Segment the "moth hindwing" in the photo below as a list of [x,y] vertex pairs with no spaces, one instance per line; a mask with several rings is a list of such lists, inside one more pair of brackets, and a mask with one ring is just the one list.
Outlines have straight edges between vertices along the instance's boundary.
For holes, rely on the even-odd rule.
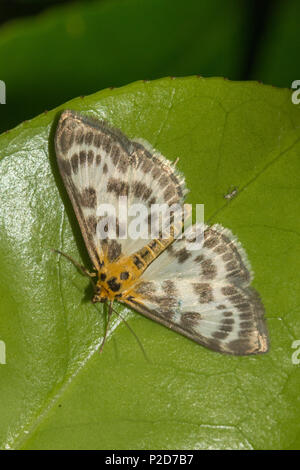
[[[230,231],[218,225],[204,227],[204,242],[201,248],[192,251],[187,249],[186,238],[176,239],[173,231],[166,239],[160,232],[155,238],[151,237],[151,208],[156,204],[182,207],[187,191],[183,176],[172,163],[143,141],[130,139],[104,121],[96,121],[68,109],[62,113],[56,130],[55,143],[58,166],[79,223],[86,246],[97,274],[94,301],[120,301],[148,317],[216,351],[241,355],[263,353],[268,350],[268,336],[264,320],[264,309],[257,293],[250,285],[252,280],[251,268],[243,248]],[[146,210],[144,220],[147,237],[135,239],[125,233],[122,207],[119,201],[126,198],[128,213],[135,204],[143,204]],[[114,219],[115,236],[99,237],[99,227],[105,228],[109,225],[110,219]],[[106,219],[99,211],[100,204],[112,208]],[[134,217],[129,215],[127,225]]]

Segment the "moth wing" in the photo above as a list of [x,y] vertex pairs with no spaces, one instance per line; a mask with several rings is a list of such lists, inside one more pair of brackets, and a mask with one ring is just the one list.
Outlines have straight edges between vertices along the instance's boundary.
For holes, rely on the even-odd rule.
[[141,277],[140,281],[124,302],[139,312],[213,350],[228,354],[243,355],[263,353],[268,350],[268,337],[264,317],[264,308],[257,293],[250,285],[252,277],[250,266],[244,251],[230,231],[218,225],[205,228],[203,247],[199,250],[187,250],[185,238],[177,240],[152,263]]
[[[173,206],[174,210],[173,214],[176,218],[177,210],[180,217],[178,227],[180,230],[182,225],[181,218],[181,212],[185,197],[188,192],[183,174],[176,167],[176,166],[162,155],[147,142],[140,139],[131,141],[132,149],[131,155],[134,161],[129,177],[128,208],[128,226],[135,217],[130,215],[130,208],[136,205],[143,204],[145,213],[143,216],[143,224],[147,230],[148,236],[136,239],[129,236],[125,243],[127,253],[131,254],[142,248],[150,242],[152,238],[160,238],[161,234],[156,237],[151,236],[151,207],[154,204],[164,205],[169,207]],[[169,218],[166,216],[162,220],[162,228],[168,227]],[[186,215],[191,216],[187,211]],[[152,216],[153,221],[156,216]]]
[[[83,237],[94,266],[98,269],[106,255],[109,262],[115,261],[122,253],[128,255],[145,245],[150,239],[133,240],[129,237],[121,238],[120,234],[123,230],[119,208],[119,196],[127,196],[129,208],[136,203],[143,203],[146,207],[146,218],[149,218],[151,203],[165,203],[169,205],[176,203],[182,204],[187,191],[185,187],[184,178],[171,163],[147,144],[130,140],[118,130],[111,127],[104,121],[95,121],[70,110],[62,112],[57,128],[55,138],[55,144],[58,166],[79,223]],[[106,240],[101,239],[97,230],[98,224],[104,221],[103,216],[99,215],[97,209],[100,204],[108,204],[116,215],[115,236],[108,236]]]

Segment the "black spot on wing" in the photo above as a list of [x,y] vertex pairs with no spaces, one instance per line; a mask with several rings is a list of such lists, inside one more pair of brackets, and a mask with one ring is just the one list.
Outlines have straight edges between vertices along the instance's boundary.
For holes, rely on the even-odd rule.
[[213,294],[212,287],[207,283],[193,283],[193,289],[195,293],[195,294],[199,295],[199,301],[201,304],[204,303],[208,303],[213,301]]
[[58,164],[60,169],[62,173],[68,176],[72,175],[71,174],[71,165],[69,161],[61,158],[58,159]]
[[186,248],[182,248],[181,250],[175,252],[175,255],[179,263],[183,263],[188,260],[191,256],[191,252],[187,251],[187,249]]
[[180,322],[184,330],[195,331],[195,330],[198,325],[201,318],[201,316],[199,313],[195,312],[186,312],[181,315]]
[[85,144],[87,145],[91,145],[93,141],[93,132],[89,131],[88,131],[85,136]]
[[94,146],[98,148],[101,146],[102,136],[103,135],[99,132],[97,132],[94,137]]
[[97,221],[96,217],[93,215],[89,215],[87,218],[87,225],[91,234],[94,236],[96,235]]
[[72,130],[68,127],[66,127],[61,133],[60,135],[59,142],[62,153],[65,154],[69,151],[73,144],[74,140],[74,131]]
[[202,274],[206,280],[207,279],[212,280],[216,278],[217,274],[217,269],[215,265],[212,261],[211,259],[206,259],[201,262]]
[[79,157],[80,165],[84,165],[86,162],[87,156],[86,151],[82,150],[81,150],[79,154]]
[[78,171],[78,168],[79,158],[77,153],[76,153],[72,155],[71,160],[71,164],[73,173],[76,175]]
[[83,207],[94,208],[96,208],[97,202],[97,198],[95,189],[91,187],[88,187],[83,189],[80,196],[81,200],[81,203]]
[[78,129],[76,133],[75,140],[76,144],[81,145],[83,143],[84,139],[84,127],[83,129],[82,127]]
[[94,154],[93,150],[89,150],[88,153],[88,159],[87,157],[88,165],[91,166],[92,166],[94,159]]
[[116,166],[119,160],[120,154],[120,150],[119,146],[115,145],[116,146],[113,146],[111,151],[110,154],[112,161],[114,165],[115,166]]
[[111,177],[108,181],[107,188],[107,192],[111,192],[115,194],[117,196],[128,196],[129,188],[129,186],[127,182],[116,178]]

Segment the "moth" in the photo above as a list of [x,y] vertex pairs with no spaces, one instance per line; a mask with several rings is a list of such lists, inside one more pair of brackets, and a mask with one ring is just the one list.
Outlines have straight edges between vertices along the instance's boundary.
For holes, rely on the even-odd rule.
[[238,188],[234,187],[231,191],[227,192],[224,196],[225,199],[230,200],[234,198],[238,193]]
[[176,239],[173,232],[167,239],[160,237],[146,240],[125,238],[101,239],[97,236],[97,226],[99,219],[97,205],[104,202],[117,207],[119,196],[127,196],[128,205],[141,202],[150,208],[153,203],[183,204],[187,190],[183,176],[172,163],[148,145],[138,140],[131,140],[104,121],[97,121],[67,109],[61,114],[55,134],[55,145],[58,167],[78,220],[83,238],[94,268],[92,274],[82,267],[82,271],[94,280],[94,291],[93,302],[107,302],[111,306],[116,300],[153,320],[215,351],[236,355],[265,353],[268,349],[268,336],[264,318],[264,308],[257,292],[250,286],[253,276],[245,251],[230,231],[220,225],[205,226],[203,247],[198,250],[187,250],[185,236]]

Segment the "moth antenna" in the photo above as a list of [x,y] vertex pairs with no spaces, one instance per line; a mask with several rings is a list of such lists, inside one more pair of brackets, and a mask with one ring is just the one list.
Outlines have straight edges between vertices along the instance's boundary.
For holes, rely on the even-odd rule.
[[52,249],[53,252],[59,254],[63,256],[74,264],[82,274],[88,277],[96,277],[96,273],[92,273],[88,271],[85,267],[79,264],[78,262],[68,255],[56,249]]
[[174,162],[173,163],[174,168],[177,164],[179,160],[179,158],[178,156]]
[[120,313],[113,309],[112,309],[115,314],[118,315],[125,324],[126,326],[133,335],[135,338],[147,362],[151,362],[147,355],[143,346],[140,340],[134,331],[130,326],[126,320],[124,319]]
[[108,328],[110,321],[113,310],[112,307],[113,302],[112,300],[109,304],[108,316],[106,325],[105,332],[102,342],[99,349],[99,353],[102,353],[104,345],[106,341],[108,330]]

